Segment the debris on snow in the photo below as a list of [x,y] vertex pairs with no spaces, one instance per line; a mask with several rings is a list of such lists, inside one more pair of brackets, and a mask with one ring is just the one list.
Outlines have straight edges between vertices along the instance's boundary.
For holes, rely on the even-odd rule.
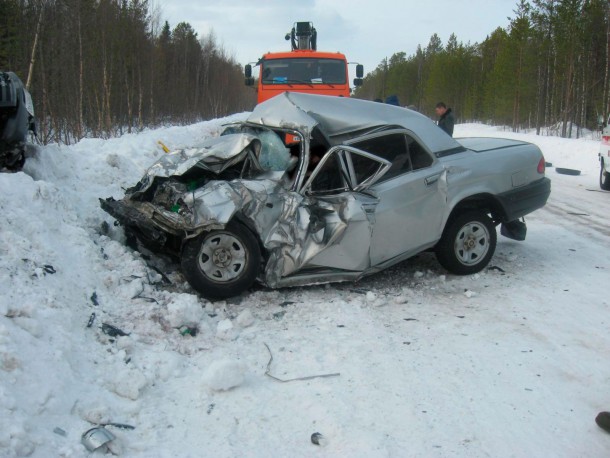
[[98,426],[90,429],[81,435],[81,442],[90,453],[97,450],[106,451],[107,444],[117,438],[113,434],[102,426]]
[[127,336],[130,335],[117,327],[109,324],[107,323],[102,323],[102,324],[101,328],[103,333],[111,337],[123,336]]
[[289,379],[281,379],[275,376],[270,373],[271,369],[270,368],[273,360],[273,356],[269,347],[265,342],[265,345],[269,353],[270,358],[267,364],[267,368],[265,374],[269,377],[279,382],[285,383],[295,381],[304,381],[313,379],[318,378],[323,378],[340,376],[340,373],[336,373],[316,375],[310,376],[300,377]]
[[327,445],[327,441],[325,437],[320,433],[316,432],[311,435],[311,442],[316,445],[321,446],[325,446]]

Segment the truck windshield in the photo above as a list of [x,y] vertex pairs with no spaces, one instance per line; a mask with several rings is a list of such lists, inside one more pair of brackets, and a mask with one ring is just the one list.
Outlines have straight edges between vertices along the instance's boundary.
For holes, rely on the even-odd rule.
[[347,78],[345,61],[338,59],[314,58],[284,58],[280,59],[265,59],[261,65],[262,84],[346,84]]

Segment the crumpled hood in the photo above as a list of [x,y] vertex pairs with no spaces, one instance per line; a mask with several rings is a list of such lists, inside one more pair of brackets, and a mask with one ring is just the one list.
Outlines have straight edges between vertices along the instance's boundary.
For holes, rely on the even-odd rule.
[[144,191],[152,184],[154,177],[163,177],[180,176],[195,168],[206,170],[218,175],[228,168],[246,159],[249,154],[254,161],[255,166],[262,170],[258,161],[261,145],[260,141],[256,136],[245,133],[235,133],[207,139],[197,147],[181,149],[164,155],[147,170],[141,181],[140,193]]

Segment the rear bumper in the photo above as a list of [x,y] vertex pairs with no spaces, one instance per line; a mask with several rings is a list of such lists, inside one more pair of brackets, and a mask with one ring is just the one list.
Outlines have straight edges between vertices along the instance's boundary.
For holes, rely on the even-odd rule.
[[551,180],[545,177],[527,185],[501,194],[497,196],[499,201],[503,208],[506,222],[515,220],[532,212],[544,206],[547,201],[551,191]]

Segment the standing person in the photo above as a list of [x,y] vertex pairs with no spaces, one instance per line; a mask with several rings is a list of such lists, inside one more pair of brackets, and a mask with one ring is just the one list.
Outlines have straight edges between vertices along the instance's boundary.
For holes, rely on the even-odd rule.
[[453,134],[455,120],[451,108],[447,108],[446,104],[444,102],[440,102],[436,104],[435,111],[439,118],[437,125],[450,136],[454,135]]

